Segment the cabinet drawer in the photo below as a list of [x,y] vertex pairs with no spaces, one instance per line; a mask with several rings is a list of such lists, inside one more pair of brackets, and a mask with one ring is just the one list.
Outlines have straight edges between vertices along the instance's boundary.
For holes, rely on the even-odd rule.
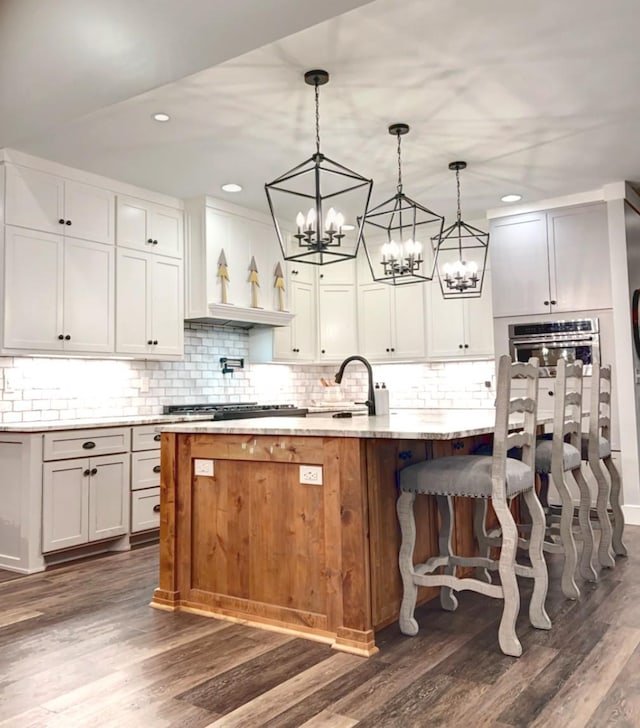
[[131,447],[132,451],[151,450],[160,448],[160,443],[161,435],[156,430],[157,425],[144,426],[132,427],[132,443]]
[[131,485],[131,490],[136,490],[156,487],[160,485],[160,454],[156,451],[132,452],[131,468],[132,466]]
[[130,451],[130,428],[102,428],[87,430],[71,430],[47,433],[44,436],[44,461],[119,453]]
[[131,492],[131,532],[137,532],[160,527],[160,487]]

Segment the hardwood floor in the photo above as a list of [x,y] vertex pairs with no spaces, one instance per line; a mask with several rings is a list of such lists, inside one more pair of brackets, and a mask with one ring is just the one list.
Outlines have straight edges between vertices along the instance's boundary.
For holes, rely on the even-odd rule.
[[400,634],[395,624],[378,635],[379,653],[368,659],[337,652],[322,644],[194,615],[162,612],[148,607],[158,577],[157,545],[82,562],[28,577],[0,574],[0,725],[15,728],[92,726],[200,728],[204,726],[250,728],[401,728],[441,726],[551,726],[597,728],[640,725],[640,527],[627,527],[626,540],[630,556],[619,560],[614,570],[602,572],[599,584],[580,584],[583,594],[578,602],[567,601],[559,591],[560,559],[550,555],[551,587],[546,606],[554,625],[550,633],[529,628],[527,618],[528,592],[524,596],[517,630],[525,652],[520,659],[506,657],[498,650],[497,627],[501,602],[462,592],[457,613],[443,613],[433,601],[419,610],[420,633],[413,639]]

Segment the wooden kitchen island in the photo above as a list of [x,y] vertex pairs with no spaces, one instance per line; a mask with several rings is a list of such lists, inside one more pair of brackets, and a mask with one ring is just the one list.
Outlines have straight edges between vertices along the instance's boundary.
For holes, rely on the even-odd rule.
[[[332,418],[279,418],[176,424],[162,427],[161,480],[160,577],[151,605],[157,608],[188,611],[286,631],[331,643],[335,648],[368,656],[376,652],[375,632],[398,618],[402,589],[397,562],[400,540],[395,511],[397,472],[405,466],[423,459],[451,454],[465,454],[490,441],[495,417],[493,410],[422,410],[374,417]],[[419,529],[416,559],[437,554],[437,511],[431,498],[417,498],[416,518],[427,526]],[[454,547],[459,554],[473,554],[471,502],[463,499],[458,502]],[[301,483],[301,466],[318,466],[305,476],[315,482]],[[420,601],[434,597],[435,590],[422,589]]]

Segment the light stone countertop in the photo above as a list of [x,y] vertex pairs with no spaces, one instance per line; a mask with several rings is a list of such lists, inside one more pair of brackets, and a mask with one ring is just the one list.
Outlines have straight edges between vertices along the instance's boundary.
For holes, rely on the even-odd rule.
[[97,417],[77,419],[66,419],[43,421],[12,423],[0,423],[0,432],[19,433],[29,433],[81,429],[94,429],[106,427],[118,427],[151,424],[162,424],[172,422],[181,422],[200,421],[210,419],[211,415],[167,415],[158,414],[154,415],[140,415],[105,417]]
[[[494,429],[495,413],[494,409],[425,409],[421,410],[392,410],[389,415],[375,416],[360,416],[349,418],[316,417],[312,418],[262,418],[251,420],[215,421],[174,424],[158,427],[158,431],[177,433],[283,435],[399,439],[422,439],[443,440],[492,433]],[[552,423],[553,417],[539,417],[539,424]]]

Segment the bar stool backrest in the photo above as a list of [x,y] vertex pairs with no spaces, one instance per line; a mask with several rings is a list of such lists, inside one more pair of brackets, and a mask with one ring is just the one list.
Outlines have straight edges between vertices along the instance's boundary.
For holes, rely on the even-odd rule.
[[583,383],[583,362],[579,360],[573,363],[568,363],[563,358],[558,361],[555,383],[555,396],[553,434],[552,459],[559,463],[563,463],[563,444],[567,441],[580,452],[581,446],[581,434]]
[[610,442],[611,406],[611,365],[600,366],[599,362],[594,362],[592,369],[592,385],[590,407],[588,450],[589,459],[598,459],[600,451],[600,437]]

